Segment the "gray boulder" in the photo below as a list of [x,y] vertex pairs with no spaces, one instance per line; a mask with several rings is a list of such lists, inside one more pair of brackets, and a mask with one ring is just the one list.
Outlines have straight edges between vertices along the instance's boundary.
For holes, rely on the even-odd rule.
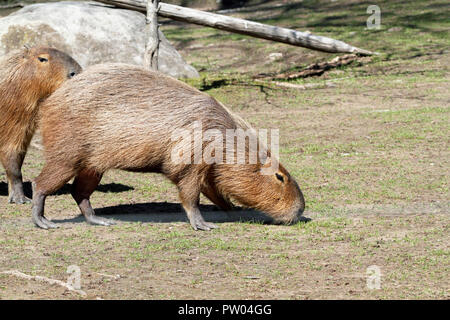
[[[100,63],[113,62],[118,62],[143,65],[143,60],[145,44],[145,15],[134,11],[111,8],[98,3],[78,2],[65,2],[45,3],[30,5],[10,15],[0,19],[0,55],[3,55],[14,49],[20,48],[24,45],[42,45],[51,46],[66,52],[76,59],[82,67]],[[190,78],[199,76],[196,70],[185,62],[181,56],[170,44],[160,31],[159,71],[178,78]]]

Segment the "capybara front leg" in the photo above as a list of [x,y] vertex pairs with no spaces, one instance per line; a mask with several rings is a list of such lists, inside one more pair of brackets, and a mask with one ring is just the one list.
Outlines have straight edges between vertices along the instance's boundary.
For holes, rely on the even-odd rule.
[[15,153],[15,152],[7,156],[2,156],[1,161],[5,168],[8,181],[8,185],[9,195],[8,202],[11,203],[22,204],[31,202],[31,200],[24,195],[21,169],[25,155],[25,153]]
[[72,195],[78,205],[81,212],[84,216],[86,220],[89,224],[107,226],[115,224],[115,222],[111,220],[96,216],[94,210],[91,205],[90,201],[90,197],[97,187],[101,181],[102,175],[93,170],[85,169],[80,171],[74,181],[72,188]]
[[74,176],[74,170],[70,168],[62,167],[55,165],[45,165],[41,173],[32,183],[33,194],[32,205],[32,219],[36,226],[44,229],[57,228],[58,226],[44,217],[44,212],[45,200],[47,196],[57,191]]
[[181,182],[178,186],[182,205],[187,214],[190,223],[194,230],[203,230],[208,231],[213,229],[218,227],[212,223],[206,222],[202,216],[200,211],[198,207],[199,205],[200,192],[200,188],[199,184],[195,183],[195,180],[192,180],[186,183]]

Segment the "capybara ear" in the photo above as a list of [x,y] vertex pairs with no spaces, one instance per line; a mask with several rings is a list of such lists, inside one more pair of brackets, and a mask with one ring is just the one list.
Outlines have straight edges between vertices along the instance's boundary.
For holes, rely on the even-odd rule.
[[261,159],[262,164],[260,167],[260,173],[263,175],[273,175],[274,178],[276,178],[275,174],[278,173],[284,177],[287,175],[283,173],[282,173],[280,169],[280,165],[279,160],[273,157],[270,156],[265,159],[264,163]]
[[23,49],[23,58],[30,53],[31,46],[29,44],[25,44],[23,45],[25,49],[24,51]]

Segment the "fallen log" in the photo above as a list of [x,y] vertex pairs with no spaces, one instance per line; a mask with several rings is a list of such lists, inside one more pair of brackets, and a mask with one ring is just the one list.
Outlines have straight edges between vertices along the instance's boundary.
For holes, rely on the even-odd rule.
[[[352,46],[344,42],[326,37],[314,35],[308,32],[302,32],[290,29],[267,25],[238,18],[231,17],[174,5],[164,3],[160,3],[160,8],[157,15],[175,20],[185,22],[202,25],[227,31],[279,42],[325,52],[336,53],[352,53],[362,55],[373,55],[373,52]],[[146,13],[146,0],[95,0],[98,2],[113,5],[120,8],[124,8]]]
[[8,4],[4,5],[0,5],[0,9],[11,9],[15,8],[24,7],[25,5],[24,3],[20,2],[18,3]]

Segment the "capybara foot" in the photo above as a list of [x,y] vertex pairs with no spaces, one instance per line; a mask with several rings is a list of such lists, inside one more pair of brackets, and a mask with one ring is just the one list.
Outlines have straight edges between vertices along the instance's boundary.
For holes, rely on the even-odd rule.
[[197,216],[193,218],[192,218],[190,222],[190,223],[194,230],[198,230],[209,231],[212,229],[218,228],[215,224],[204,221],[202,217],[201,216]]
[[209,230],[218,228],[218,226],[213,223],[207,222],[203,222],[203,224],[202,225],[210,229],[201,229],[204,230],[209,231]]
[[91,217],[87,217],[86,220],[89,224],[93,225],[108,226],[116,224],[116,222],[112,220],[100,217],[94,216],[89,216]]
[[11,205],[12,203],[19,204],[26,204],[31,203],[31,199],[22,194],[23,195],[17,195],[12,194],[9,198],[8,201]]
[[40,217],[33,217],[33,221],[37,227],[44,229],[54,229],[59,228],[59,226],[42,216],[38,216]]

